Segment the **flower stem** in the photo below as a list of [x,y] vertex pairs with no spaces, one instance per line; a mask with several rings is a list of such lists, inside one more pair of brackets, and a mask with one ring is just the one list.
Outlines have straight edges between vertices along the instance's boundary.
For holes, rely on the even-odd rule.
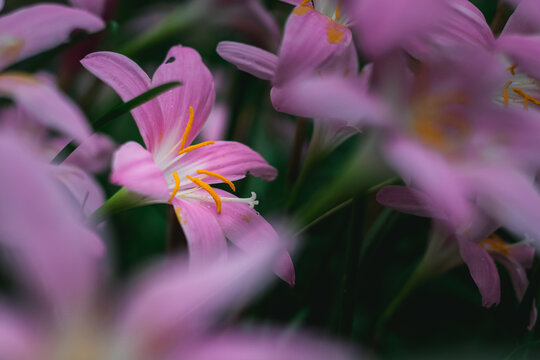
[[112,196],[88,218],[88,222],[93,225],[98,225],[113,215],[138,206],[142,204],[145,197],[134,193],[125,188],[121,188]]

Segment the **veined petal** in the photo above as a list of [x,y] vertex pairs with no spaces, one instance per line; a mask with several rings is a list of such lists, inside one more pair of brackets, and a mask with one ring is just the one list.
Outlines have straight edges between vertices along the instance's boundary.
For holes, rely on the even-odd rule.
[[536,35],[521,35],[517,34],[501,35],[497,40],[496,45],[498,50],[508,55],[512,62],[515,63],[520,70],[536,78],[540,78],[540,69],[538,66],[538,59],[540,56],[540,33]]
[[[273,180],[277,175],[277,170],[266,162],[262,156],[250,148],[238,142],[226,141],[216,141],[214,144],[197,149],[188,153],[168,168],[174,169],[178,169],[178,174],[183,178],[187,175],[196,175],[196,170],[205,170],[217,173],[232,181],[244,178],[248,173],[253,176],[260,177],[265,180]],[[211,178],[203,180],[208,183],[218,183],[222,180]]]
[[427,217],[445,220],[445,215],[432,201],[427,195],[422,192],[406,186],[386,186],[377,192],[376,201],[385,206],[396,210],[405,213],[423,217]]
[[487,251],[475,243],[466,239],[458,239],[459,249],[463,261],[467,264],[470,273],[479,290],[482,297],[482,305],[486,307],[490,307],[499,303],[500,299],[500,281],[496,266],[493,260]]
[[[206,266],[210,263],[218,262],[226,258],[227,250],[227,243],[223,232],[216,218],[217,214],[214,202],[210,198],[209,201],[192,200],[194,201],[174,199],[173,203],[177,218],[184,232],[188,243],[190,262],[193,266],[198,267]],[[202,196],[209,195],[203,191],[198,192]]]
[[289,17],[285,28],[284,35],[279,54],[279,60],[274,79],[274,85],[281,86],[295,77],[314,74],[317,70],[333,60],[336,56],[340,56],[350,44],[352,36],[349,29],[308,6],[296,7]]
[[47,126],[59,131],[78,142],[83,142],[86,138],[90,136],[91,130],[83,114],[70,99],[58,91],[58,89],[35,77],[20,73],[5,73],[0,76],[0,95],[6,96],[11,98],[23,109],[36,120]]
[[97,15],[101,15],[102,14],[105,7],[105,2],[108,0],[70,0],[70,1],[73,5],[74,6],[80,8],[85,9],[90,12]]
[[[279,244],[280,240],[278,235],[271,225],[256,211],[248,206],[248,204],[222,201],[222,212],[217,216],[217,220],[221,226],[226,237],[233,243],[241,249],[249,253],[253,252],[270,245]],[[286,250],[282,250],[274,265],[274,272],[292,287],[295,282],[295,273],[293,264],[289,254]],[[225,191],[214,189],[220,197],[235,198],[237,197]]]
[[135,142],[128,142],[120,147],[116,152],[113,157],[111,179],[112,183],[123,186],[132,191],[144,195],[160,199],[165,201],[169,196],[168,186],[162,170],[156,164],[151,153]]
[[540,33],[540,25],[538,21],[540,17],[540,4],[534,0],[520,0],[518,5],[508,20],[501,34],[536,34]]
[[280,87],[276,86],[271,89],[271,98],[274,108],[278,111],[302,117],[313,118],[345,120],[352,125],[373,124],[378,125],[382,124],[385,116],[385,107],[374,98],[367,94],[365,89],[358,83],[342,77],[333,76],[324,78],[314,77],[293,80]]
[[100,18],[86,11],[55,4],[43,4],[23,8],[4,16],[0,17],[0,70],[13,63],[58,45],[68,40],[72,30],[81,29],[91,32],[100,31],[106,25]]
[[239,69],[261,79],[268,80],[272,80],[274,76],[279,58],[276,55],[262,49],[252,46],[236,42],[228,41],[223,41],[218,44],[217,49],[217,53],[225,60],[233,64]]
[[[147,74],[135,63],[130,59],[120,54],[109,52],[98,52],[87,55],[81,62],[84,67],[115,90],[124,101],[128,101],[150,89],[151,87],[151,81]],[[136,122],[144,142],[146,146],[150,151],[154,150],[161,136],[163,136],[163,116],[158,99],[153,99],[132,110],[132,114]]]
[[211,74],[196,50],[178,45],[170,49],[164,62],[157,70],[153,78],[153,84],[158,85],[172,81],[178,81],[184,84],[165,93],[158,97],[162,109],[164,125],[163,140],[160,147],[164,152],[168,152],[172,146],[182,138],[190,117],[190,107],[194,108],[194,116],[192,125],[185,146],[189,146],[197,135],[207,119],[214,104],[215,96],[214,82]]

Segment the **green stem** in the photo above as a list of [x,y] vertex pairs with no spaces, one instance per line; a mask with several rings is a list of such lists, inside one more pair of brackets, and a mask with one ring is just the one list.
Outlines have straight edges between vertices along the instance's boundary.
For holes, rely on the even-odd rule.
[[98,225],[111,216],[129,209],[140,206],[145,198],[141,195],[135,194],[124,188],[121,188],[112,196],[99,208],[89,217],[88,222],[94,225]]

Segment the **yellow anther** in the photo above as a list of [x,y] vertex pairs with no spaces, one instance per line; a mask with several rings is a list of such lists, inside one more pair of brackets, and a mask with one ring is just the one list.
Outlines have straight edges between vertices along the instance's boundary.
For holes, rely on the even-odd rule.
[[513,75],[517,74],[515,72],[515,68],[516,70],[517,66],[518,65],[514,64],[507,68],[507,70]]
[[229,186],[233,191],[234,193],[235,189],[235,185],[228,179],[221,175],[217,173],[205,170],[199,170],[195,171],[199,174],[203,174],[206,175],[210,177],[214,177],[221,180],[225,183],[229,185]]
[[341,18],[341,1],[339,1],[335,11],[335,16],[337,20],[340,20]]
[[512,90],[519,95],[524,98],[524,108],[527,109],[528,109],[528,105],[529,101],[535,104],[536,105],[540,105],[540,101],[529,95],[520,89],[518,88],[513,88]]
[[170,199],[168,200],[169,204],[174,198],[178,192],[180,187],[180,179],[176,171],[174,171],[173,174],[174,179],[175,183],[175,186],[172,193]]
[[220,214],[221,212],[221,199],[212,187],[201,180],[197,178],[194,178],[188,175],[186,175],[187,178],[195,184],[203,189],[208,192],[215,202],[217,209],[217,213]]
[[192,145],[184,149],[181,149],[178,154],[179,155],[183,155],[181,154],[187,153],[194,150],[205,146],[214,144],[216,142],[212,141],[208,141],[193,145]]
[[480,241],[479,244],[482,247],[487,250],[494,251],[502,254],[506,256],[508,256],[510,252],[510,247],[512,246],[508,244],[503,241],[498,235],[494,234],[493,234]]
[[503,90],[503,94],[504,104],[507,105],[508,105],[509,99],[508,89],[509,87],[512,83],[512,81],[509,81],[504,85]]
[[299,5],[302,6],[306,6],[307,4],[308,3],[312,1],[310,0],[303,0],[301,4]]
[[191,130],[194,119],[194,111],[192,106],[189,106],[189,111],[190,113],[189,117],[188,122],[184,131],[180,144],[180,149],[181,151],[184,147],[186,143],[188,137]]

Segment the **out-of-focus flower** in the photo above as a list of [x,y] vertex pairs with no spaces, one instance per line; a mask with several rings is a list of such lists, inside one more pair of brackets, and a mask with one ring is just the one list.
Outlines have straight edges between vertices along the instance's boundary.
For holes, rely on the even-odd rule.
[[105,8],[105,5],[108,0],[70,0],[73,6],[78,8],[85,9],[90,12],[96,15],[101,16]]
[[223,332],[212,326],[227,309],[237,308],[261,291],[271,278],[269,270],[283,251],[279,242],[264,241],[260,247],[249,254],[225,263],[213,263],[204,268],[190,271],[187,262],[178,259],[156,266],[133,283],[126,295],[116,304],[115,294],[105,295],[99,280],[106,270],[98,265],[104,246],[97,237],[86,228],[55,181],[48,164],[41,162],[14,138],[6,138],[3,134],[0,138],[0,163],[3,170],[0,174],[0,197],[0,244],[3,248],[2,255],[12,261],[19,279],[24,280],[30,293],[18,299],[18,306],[4,301],[0,308],[0,357],[16,360],[45,359],[73,359],[83,355],[89,358],[126,359],[204,359],[223,352],[224,358],[266,359],[271,356],[287,359],[303,358],[324,359],[355,359],[354,353],[339,345],[316,338],[272,332],[249,335],[233,329]]
[[[177,45],[169,51],[165,61],[155,72],[152,83],[156,85],[172,81],[180,81],[182,85],[137,108],[132,112],[147,149],[132,141],[124,145],[116,152],[113,161],[111,182],[148,197],[147,202],[168,202],[174,206],[180,224],[185,232],[192,262],[196,264],[207,263],[209,259],[222,258],[227,252],[226,237],[245,251],[250,251],[261,245],[252,237],[246,238],[246,229],[256,227],[261,233],[261,239],[276,239],[277,235],[272,228],[253,208],[258,202],[253,192],[251,198],[238,198],[227,192],[212,188],[210,184],[225,183],[234,191],[236,186],[231,182],[245,177],[247,173],[270,180],[276,177],[277,171],[257,153],[241,143],[222,141],[208,141],[190,146],[204,124],[214,103],[215,94],[212,76],[195,50]],[[126,101],[151,88],[151,80],[135,63],[120,54],[102,52],[89,55],[81,61],[86,68],[113,88]],[[283,253],[276,267],[276,273],[290,284],[294,284],[294,271],[291,259],[287,253]]]

